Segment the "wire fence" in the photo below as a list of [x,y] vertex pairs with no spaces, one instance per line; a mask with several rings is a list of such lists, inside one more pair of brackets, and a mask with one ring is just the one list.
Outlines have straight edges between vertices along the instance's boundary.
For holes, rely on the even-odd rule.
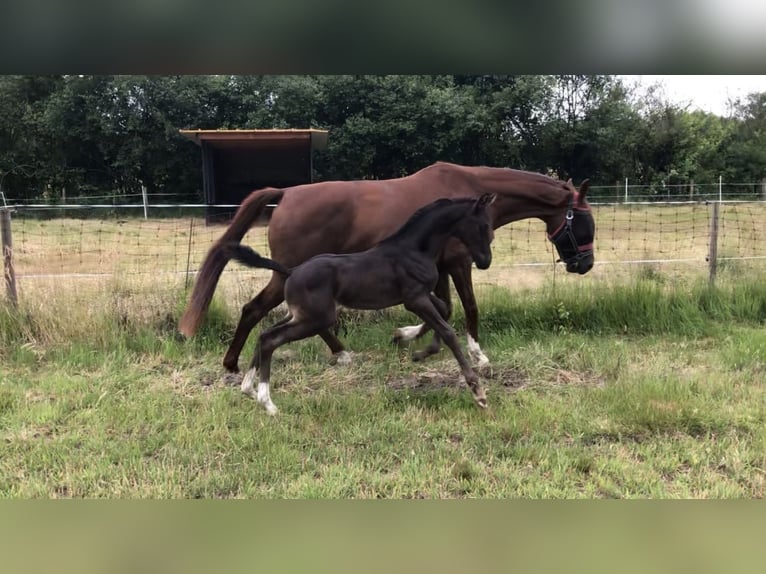
[[[28,205],[3,208],[3,247],[7,297],[48,302],[57,297],[82,298],[92,303],[99,294],[114,302],[115,296],[132,296],[166,306],[169,294],[184,293],[193,283],[195,274],[210,246],[222,233],[226,224],[207,224],[204,205],[153,204],[147,212],[144,206],[94,205]],[[478,293],[488,285],[512,289],[536,288],[554,279],[558,281],[618,281],[639,272],[661,273],[667,277],[710,277],[719,266],[745,274],[752,268],[766,268],[766,201],[738,201],[702,201],[592,202],[596,227],[595,251],[596,265],[587,276],[570,277],[555,262],[554,251],[546,236],[543,222],[533,219],[518,221],[497,230],[493,247],[493,263],[489,270],[473,274]],[[239,307],[264,286],[270,275],[269,271],[248,269],[232,263],[224,271],[219,290],[230,304]],[[268,256],[267,227],[255,227],[249,231],[243,241]]]
[[[642,184],[626,178],[611,185],[590,185],[589,196],[593,202],[608,203],[694,201],[766,201],[766,177],[761,181],[739,182],[725,182],[722,176],[715,182],[703,182],[697,183],[674,176],[651,184]],[[126,207],[132,209],[141,208],[169,208],[173,206],[192,205],[199,206],[189,193],[174,193],[169,191],[149,193],[143,186],[140,192],[126,190],[110,192],[61,195],[44,194],[36,198],[16,197],[0,190],[0,199],[15,205],[48,209],[58,209],[65,205],[97,208],[102,209]],[[237,205],[226,205],[227,209]]]

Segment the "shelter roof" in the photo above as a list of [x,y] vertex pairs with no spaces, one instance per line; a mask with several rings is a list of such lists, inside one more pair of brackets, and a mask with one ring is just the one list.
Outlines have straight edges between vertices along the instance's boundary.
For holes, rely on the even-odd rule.
[[199,145],[205,143],[216,149],[241,149],[245,148],[256,149],[282,147],[291,147],[310,143],[311,149],[322,150],[327,148],[328,130],[312,129],[245,129],[223,130],[206,130],[180,129],[179,133]]

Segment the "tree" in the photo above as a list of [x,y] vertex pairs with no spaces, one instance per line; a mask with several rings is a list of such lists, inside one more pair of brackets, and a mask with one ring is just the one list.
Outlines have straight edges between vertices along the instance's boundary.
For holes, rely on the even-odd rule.
[[32,198],[43,191],[45,182],[53,174],[49,159],[55,151],[49,147],[43,115],[45,101],[60,88],[63,79],[59,76],[0,76],[0,190],[12,197]]
[[[744,182],[761,182],[766,176],[766,92],[748,94],[744,99],[736,101],[734,107],[734,117],[737,121],[733,127],[725,150],[726,172],[727,181]],[[757,193],[758,189],[754,185],[752,192]]]

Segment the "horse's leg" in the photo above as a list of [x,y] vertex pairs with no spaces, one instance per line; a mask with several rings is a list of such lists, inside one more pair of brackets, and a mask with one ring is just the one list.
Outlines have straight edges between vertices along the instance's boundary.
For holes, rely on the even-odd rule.
[[328,346],[332,354],[336,364],[347,365],[351,363],[351,354],[347,351],[346,351],[344,346],[337,336],[330,330],[324,330],[319,333],[320,336]]
[[[271,359],[274,352],[277,348],[289,342],[306,338],[320,333],[330,328],[334,321],[334,315],[329,318],[321,316],[313,317],[304,315],[300,320],[291,319],[273,326],[260,334],[256,352],[252,360],[251,365],[244,377],[241,386],[242,392],[256,399],[266,410],[269,415],[275,415],[278,411],[270,396],[270,379]],[[254,390],[254,381],[256,374],[260,375],[258,386]]]
[[223,365],[229,372],[237,372],[239,355],[250,333],[257,323],[270,311],[284,300],[284,287],[285,279],[280,273],[273,273],[269,282],[258,295],[244,306],[232,341],[223,360]]
[[487,401],[485,391],[480,382],[478,376],[465,357],[461,349],[456,335],[453,329],[437,310],[430,298],[426,296],[421,296],[416,299],[405,302],[405,307],[423,319],[444,341],[446,345],[450,348],[460,367],[467,384],[471,390],[476,404],[482,408],[487,408]]
[[482,351],[479,345],[478,328],[478,308],[472,285],[471,274],[471,259],[462,259],[461,264],[452,266],[450,270],[450,276],[451,276],[465,312],[467,347],[469,356],[477,366],[482,367],[489,365],[489,360]]

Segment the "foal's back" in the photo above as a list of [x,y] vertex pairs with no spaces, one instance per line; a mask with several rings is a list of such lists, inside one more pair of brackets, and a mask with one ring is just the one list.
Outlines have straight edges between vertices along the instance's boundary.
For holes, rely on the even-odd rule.
[[[387,246],[379,246],[363,252],[350,254],[325,254],[316,256],[293,269],[285,285],[285,299],[294,315],[298,307],[305,312],[314,311],[321,307],[330,307],[334,310],[336,305],[363,310],[375,310],[401,304],[412,288],[412,281],[407,281],[408,271],[401,265],[406,255]],[[418,290],[427,292],[434,288],[437,278],[437,270],[434,262],[430,262],[429,281],[418,286]],[[427,261],[420,265],[428,267]]]

